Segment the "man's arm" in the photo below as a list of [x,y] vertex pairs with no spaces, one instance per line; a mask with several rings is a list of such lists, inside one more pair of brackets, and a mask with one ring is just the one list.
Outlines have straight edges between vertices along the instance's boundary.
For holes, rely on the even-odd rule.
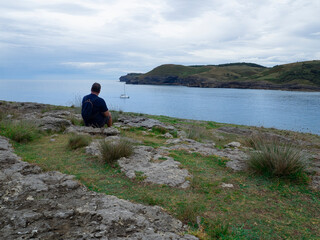
[[107,119],[107,126],[110,127],[112,126],[112,117],[110,112],[108,111],[102,113]]

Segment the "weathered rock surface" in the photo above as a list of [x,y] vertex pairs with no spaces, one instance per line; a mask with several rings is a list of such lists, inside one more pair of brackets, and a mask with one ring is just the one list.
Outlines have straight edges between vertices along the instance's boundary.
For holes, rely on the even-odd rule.
[[61,131],[69,126],[71,126],[72,125],[70,120],[48,116],[46,116],[35,121],[35,123],[39,126],[41,130],[48,131],[57,132]]
[[144,127],[148,129],[152,129],[154,127],[161,127],[169,130],[173,130],[176,129],[172,126],[166,125],[159,121],[154,119],[151,119],[143,117],[133,116],[126,115],[119,117],[119,119],[118,120],[121,125],[133,127]]
[[58,132],[63,130],[72,125],[71,121],[67,118],[70,118],[75,117],[76,114],[74,114],[68,111],[63,111],[59,110],[61,111],[54,111],[46,112],[42,114],[38,112],[33,112],[25,113],[24,115],[20,116],[20,119],[30,121],[38,126],[41,130],[46,131]]
[[[145,179],[142,181],[157,184],[162,184],[174,187],[186,188],[189,187],[190,183],[187,179],[192,177],[186,169],[181,169],[179,162],[173,160],[173,158],[167,156],[168,152],[161,149],[158,150],[151,147],[145,146],[136,146],[134,149],[134,154],[127,158],[122,158],[118,160],[118,163],[121,168],[121,171],[125,172],[126,176],[130,178],[134,178],[137,177],[136,174],[138,171]],[[97,156],[101,155],[100,151],[99,146],[101,140],[96,140],[86,147],[86,153]],[[107,141],[111,141],[115,142],[120,140],[118,139],[112,139],[109,137],[104,140]]]
[[42,172],[39,167],[23,162],[13,153],[10,145],[5,138],[0,136],[0,239],[198,239],[193,236],[184,234],[186,227],[179,221],[173,218],[158,207],[151,207],[132,203],[115,197],[88,191],[70,176],[56,172]]
[[230,159],[227,163],[227,167],[228,167],[236,171],[239,171],[247,169],[246,161],[248,157],[245,153],[237,148],[232,148],[218,149],[214,147],[216,145],[213,143],[201,143],[191,139],[181,138],[177,139],[170,139],[165,142],[169,145],[163,149],[173,150],[177,150],[182,149],[188,152],[193,153],[199,153],[205,156],[214,155]]
[[[180,163],[173,160],[173,158],[160,154],[157,150],[151,147],[145,146],[139,146],[135,148],[134,153],[131,157],[118,159],[118,162],[120,166],[122,171],[125,172],[126,176],[130,178],[136,178],[136,172],[140,172],[145,177],[144,182],[147,182],[167,185],[173,187],[178,187],[185,188],[189,187],[190,183],[185,179],[193,177],[188,173],[188,170],[179,168]],[[164,160],[160,160],[163,158]]]
[[313,188],[315,190],[316,190],[320,191],[320,176],[312,176],[310,185],[312,189]]
[[118,135],[121,133],[117,129],[113,127],[105,128],[97,128],[82,126],[78,126],[72,125],[65,130],[65,133],[78,133],[94,135],[100,135],[111,136]]

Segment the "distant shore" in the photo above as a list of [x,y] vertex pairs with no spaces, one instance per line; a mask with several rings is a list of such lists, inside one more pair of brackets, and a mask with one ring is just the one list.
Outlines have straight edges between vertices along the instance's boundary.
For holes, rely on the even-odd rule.
[[227,88],[250,89],[282,90],[291,91],[320,91],[320,60],[310,61],[280,65],[269,68],[253,63],[235,63],[215,65],[205,65],[187,66],[171,64],[165,64],[157,67],[146,73],[130,73],[120,77],[120,81],[129,84],[171,85],[177,85],[190,87],[211,88]]

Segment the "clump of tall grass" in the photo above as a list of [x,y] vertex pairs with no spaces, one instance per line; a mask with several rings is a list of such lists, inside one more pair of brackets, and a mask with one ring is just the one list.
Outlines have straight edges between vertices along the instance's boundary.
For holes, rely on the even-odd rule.
[[276,138],[265,138],[262,136],[255,136],[253,146],[256,150],[250,153],[250,157],[248,161],[248,165],[251,170],[257,173],[271,176],[282,177],[288,177],[293,179],[297,179],[304,175],[307,167],[307,157],[305,153],[291,144],[282,142]]
[[189,126],[186,132],[187,134],[187,138],[192,139],[198,141],[205,139],[210,139],[210,134],[206,128],[196,125],[191,125],[193,126]]
[[131,156],[133,152],[133,148],[132,143],[126,140],[121,139],[120,141],[116,142],[104,142],[100,143],[100,150],[102,158],[103,161],[108,164],[113,165],[116,161],[122,157],[127,157]]
[[24,143],[29,142],[34,140],[40,136],[40,133],[37,127],[32,123],[28,121],[16,121],[2,120],[0,123],[0,131],[1,135],[2,135],[20,143]]
[[92,140],[91,136],[85,135],[77,135],[75,134],[70,136],[68,142],[68,147],[71,149],[77,149],[83,147],[88,146]]

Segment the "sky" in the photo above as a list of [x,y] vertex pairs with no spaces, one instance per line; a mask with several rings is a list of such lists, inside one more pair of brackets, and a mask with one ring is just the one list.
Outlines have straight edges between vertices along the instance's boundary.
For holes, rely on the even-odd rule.
[[60,79],[77,78],[117,79],[122,75],[132,72],[147,72],[160,65],[169,63],[186,65],[217,64],[236,62],[251,62],[270,67],[276,65],[301,61],[320,59],[320,0],[230,0],[226,1],[220,0],[98,0],[18,0],[12,1],[0,0],[0,79]]

